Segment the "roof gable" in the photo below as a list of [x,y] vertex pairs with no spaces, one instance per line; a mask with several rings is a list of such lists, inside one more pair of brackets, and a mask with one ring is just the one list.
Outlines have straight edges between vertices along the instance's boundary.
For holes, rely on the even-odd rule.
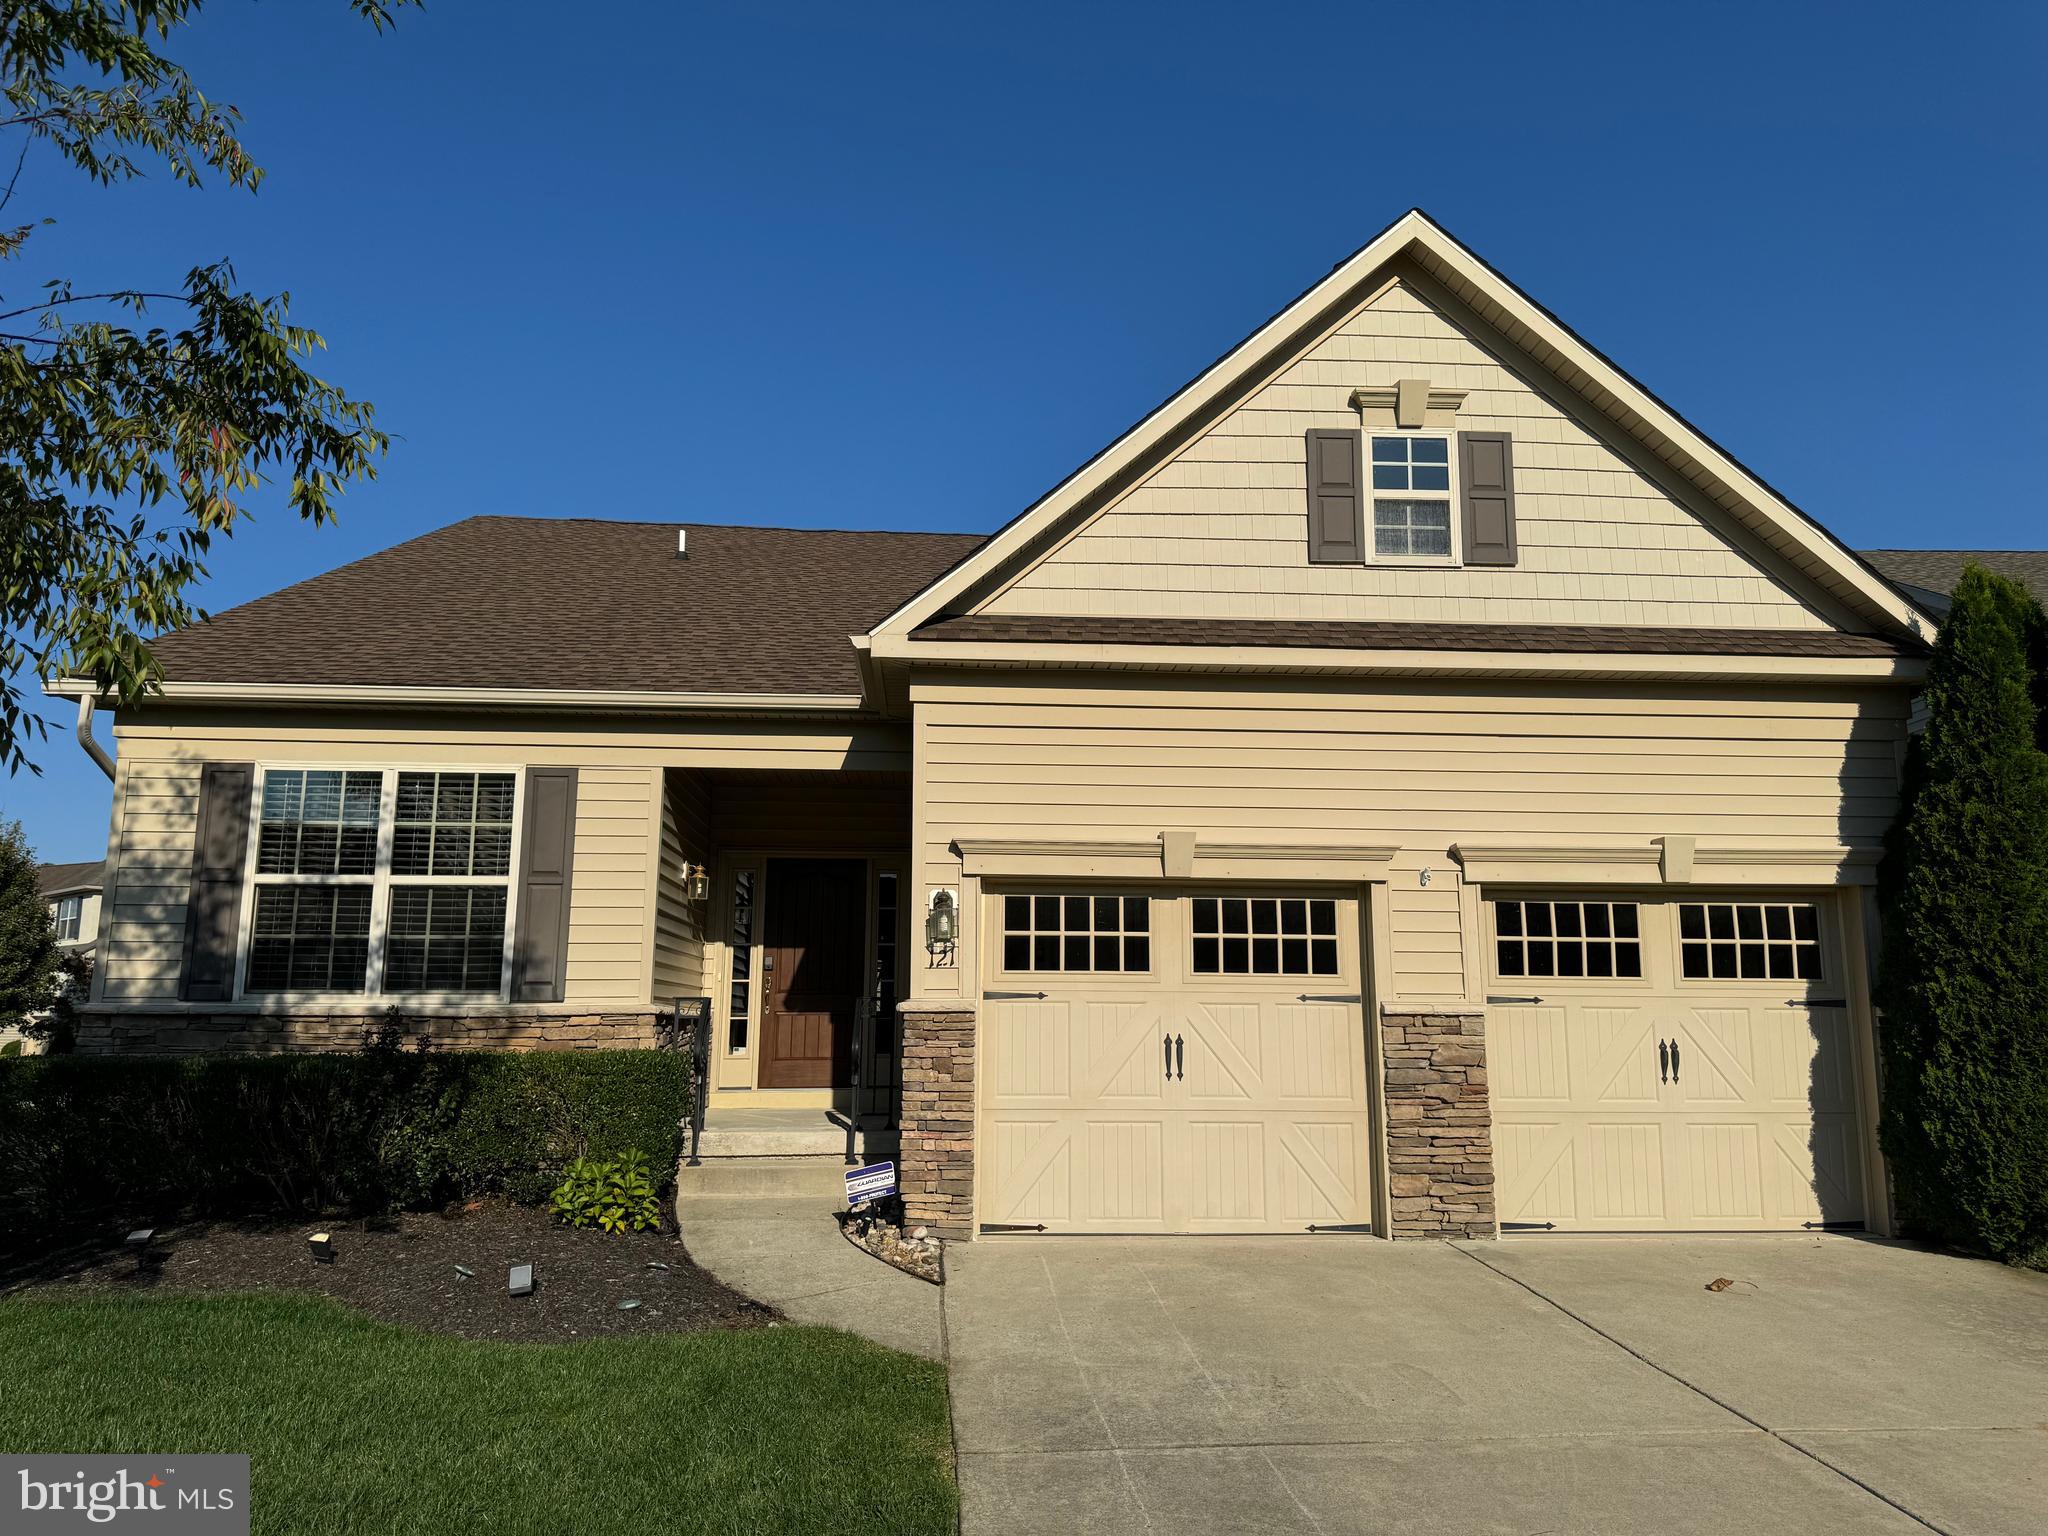
[[[1857,557],[1416,210],[1411,211],[877,628],[875,635],[903,636],[950,612],[1152,615],[1173,617],[1867,629],[1910,635],[1922,624],[1910,603]],[[1303,553],[1301,435],[1308,426],[1358,426],[1349,392],[1421,372],[1437,387],[1474,388],[1476,412],[1460,409],[1454,425],[1527,431],[1540,463],[1517,462],[1517,479],[1574,501],[1551,510],[1569,523],[1524,570],[1401,572],[1307,564]],[[1505,377],[1518,379],[1523,399],[1548,401],[1545,419],[1514,423]],[[1273,440],[1247,456],[1219,444],[1237,432],[1267,432]],[[1632,561],[1580,557],[1633,542]],[[1359,600],[1399,594],[1399,606]]]

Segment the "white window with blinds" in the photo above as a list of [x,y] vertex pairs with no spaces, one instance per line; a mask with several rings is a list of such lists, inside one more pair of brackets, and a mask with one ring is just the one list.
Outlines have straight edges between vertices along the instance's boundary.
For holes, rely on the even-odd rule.
[[237,995],[254,998],[388,997],[396,1001],[503,999],[509,987],[519,829],[519,774],[509,769],[339,768],[279,765],[259,768],[240,942]]

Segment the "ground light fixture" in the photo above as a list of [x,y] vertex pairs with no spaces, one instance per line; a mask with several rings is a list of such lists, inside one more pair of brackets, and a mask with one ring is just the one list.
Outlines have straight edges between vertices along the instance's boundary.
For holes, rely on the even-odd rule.
[[513,1297],[521,1297],[531,1295],[534,1290],[534,1269],[530,1263],[512,1266],[509,1271],[508,1284],[508,1293]]
[[334,1241],[331,1233],[323,1231],[310,1234],[307,1241],[309,1254],[314,1261],[324,1263],[332,1263],[336,1253]]

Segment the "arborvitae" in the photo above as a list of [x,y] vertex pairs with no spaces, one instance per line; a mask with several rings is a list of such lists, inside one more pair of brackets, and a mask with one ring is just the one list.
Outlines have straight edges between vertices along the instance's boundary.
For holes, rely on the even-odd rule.
[[1965,571],[1934,647],[1925,694],[1927,730],[1914,747],[1906,802],[1889,843],[1880,991],[1885,1078],[1882,1135],[1908,1223],[1921,1234],[2024,1260],[2048,1251],[2048,754],[2042,751],[2030,654],[2041,646],[2042,612],[2019,585],[1974,566]]

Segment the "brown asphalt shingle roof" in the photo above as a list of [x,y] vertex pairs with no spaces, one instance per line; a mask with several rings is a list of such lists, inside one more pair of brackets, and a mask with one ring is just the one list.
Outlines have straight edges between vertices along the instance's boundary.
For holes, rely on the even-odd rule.
[[[443,528],[160,638],[153,647],[170,681],[723,693],[858,694],[861,682],[849,636],[864,632],[982,542],[980,535],[786,529],[481,516]],[[677,527],[688,527],[689,559],[675,558]]]
[[1129,618],[957,616],[920,626],[915,638],[948,641],[1182,645],[1599,654],[1658,654],[1847,657],[1891,657],[1915,653],[1916,647],[1880,637],[1827,631],[1329,621],[1200,620]]
[[47,898],[64,892],[99,889],[102,885],[104,861],[43,864],[38,867],[38,892]]
[[2048,602],[2048,550],[1911,550],[1881,549],[1861,551],[1862,557],[1892,582],[1945,594],[1952,592],[1966,565],[1976,563],[1993,572],[2020,581],[2037,598]]

